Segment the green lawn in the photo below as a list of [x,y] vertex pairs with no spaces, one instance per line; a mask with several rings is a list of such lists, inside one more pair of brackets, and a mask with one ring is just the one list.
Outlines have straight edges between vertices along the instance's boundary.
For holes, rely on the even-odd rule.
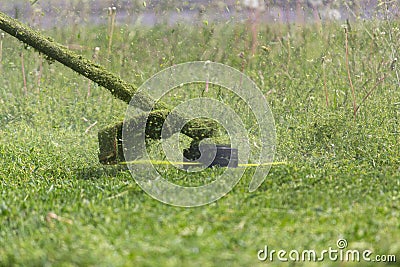
[[[44,33],[64,44],[83,44],[89,49],[76,52],[91,58],[94,47],[101,47],[98,62],[138,86],[157,72],[173,64],[195,60],[210,60],[227,64],[240,70],[252,78],[265,94],[275,118],[277,137],[276,160],[288,162],[284,165],[273,166],[265,181],[257,191],[248,193],[252,170],[248,170],[237,186],[223,198],[209,205],[195,208],[183,208],[166,205],[154,200],[138,187],[129,172],[117,167],[105,167],[98,163],[97,131],[125,116],[126,104],[111,97],[105,89],[91,83],[91,95],[87,97],[88,81],[60,64],[44,60],[39,89],[38,77],[41,56],[8,35],[3,40],[0,92],[0,187],[0,266],[65,266],[264,266],[272,262],[257,260],[257,252],[265,247],[276,250],[336,249],[337,239],[347,239],[349,249],[372,250],[374,254],[395,255],[400,262],[400,153],[399,144],[400,90],[392,53],[399,50],[400,22],[355,22],[349,35],[349,65],[357,103],[362,103],[355,119],[345,59],[345,33],[340,23],[324,24],[322,33],[312,25],[299,29],[282,25],[260,26],[259,45],[256,55],[249,55],[250,37],[242,25],[208,23],[200,27],[179,25],[172,28],[158,26],[153,29],[116,27],[111,58],[107,61],[107,27],[79,28],[77,32],[67,28],[55,28]],[[24,95],[20,53],[24,58],[28,94]],[[351,266],[360,264],[325,260],[325,266]],[[229,94],[222,95],[211,91],[208,96],[229,101]],[[198,178],[211,177],[222,170],[208,170]],[[318,265],[322,263],[290,262],[289,266]],[[167,171],[170,179],[181,177],[182,172]],[[170,101],[183,101],[185,97],[174,95]],[[201,92],[194,89],[188,97],[200,96]],[[372,93],[364,102],[363,97],[372,89]],[[325,87],[330,105],[326,104]],[[244,51],[244,60],[237,55]]]

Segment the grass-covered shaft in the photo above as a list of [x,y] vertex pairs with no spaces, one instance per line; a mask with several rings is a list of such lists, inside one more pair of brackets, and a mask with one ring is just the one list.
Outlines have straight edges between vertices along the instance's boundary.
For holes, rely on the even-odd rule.
[[[12,18],[1,12],[0,13],[0,29],[4,30],[4,31],[49,57],[59,62],[109,90],[114,96],[128,103],[130,102],[132,95],[136,90],[134,86],[124,81],[115,75],[109,72],[102,67],[83,57],[69,50],[65,47],[59,44],[50,38],[44,36],[39,32],[23,24],[17,20]],[[150,102],[145,96],[142,98],[143,102],[142,105],[145,106]]]
[[[31,46],[40,52],[70,68],[110,91],[112,95],[130,104],[131,97],[137,89],[135,86],[123,80],[114,74],[108,71],[101,66],[69,50],[65,47],[59,44],[50,38],[44,36],[39,32],[34,30],[1,12],[0,13],[0,28],[21,41]],[[185,134],[193,138],[200,137],[202,133],[198,136],[199,133],[198,128],[210,128],[207,132],[212,132],[212,128],[215,128],[215,123],[209,121],[202,123],[198,121],[193,125],[189,124],[185,129]],[[141,97],[135,97],[135,106],[142,109],[148,109],[153,107],[154,100],[145,93],[141,93]],[[158,100],[154,108],[159,109],[169,110],[168,105]]]

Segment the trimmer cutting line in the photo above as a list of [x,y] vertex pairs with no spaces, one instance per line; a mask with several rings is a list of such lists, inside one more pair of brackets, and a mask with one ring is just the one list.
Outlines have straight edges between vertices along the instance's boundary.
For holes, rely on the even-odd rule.
[[[142,164],[163,165],[178,165],[195,166],[199,166],[204,165],[203,163],[199,162],[176,162],[157,160],[139,160],[135,161],[121,162],[118,164],[123,165],[135,164],[139,165]],[[284,165],[288,163],[286,162],[268,162],[264,163],[253,163],[241,164],[239,163],[237,167],[254,167],[265,166]]]
[[276,162],[254,163],[238,163],[238,149],[232,147],[228,144],[221,145],[221,144],[213,145],[215,144],[204,144],[200,146],[193,145],[189,148],[184,150],[183,154],[185,156],[181,162],[176,161],[158,160],[143,160],[125,161],[118,163],[124,165],[136,164],[138,165],[142,164],[161,165],[182,165],[184,169],[188,169],[188,167],[199,167],[204,166],[210,168],[214,166],[233,168],[242,167],[258,167],[263,166],[282,165],[287,163],[285,162]]

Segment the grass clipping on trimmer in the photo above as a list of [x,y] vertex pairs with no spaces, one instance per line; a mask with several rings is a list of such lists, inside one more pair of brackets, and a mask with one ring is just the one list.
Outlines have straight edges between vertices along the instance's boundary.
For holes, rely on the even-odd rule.
[[[59,62],[101,86],[109,90],[113,96],[129,104],[132,97],[137,91],[137,87],[123,80],[116,75],[108,71],[101,66],[75,53],[48,37],[1,12],[0,13],[0,29],[6,32],[50,58]],[[122,149],[122,129],[123,122],[119,122],[108,127],[100,131],[98,135],[100,152],[99,157],[100,162],[104,164],[114,164],[125,161]],[[129,125],[134,127],[136,121],[147,119],[146,128],[146,137],[155,139],[161,136],[160,130],[171,109],[165,102],[158,101],[149,115],[148,118],[140,115],[136,118],[132,118]],[[213,120],[201,119],[196,119],[188,122],[183,128],[181,132],[196,140],[211,137],[216,134],[217,125]],[[147,93],[141,93],[140,96],[135,96],[135,107],[145,110],[148,110],[152,108],[153,99]],[[178,114],[177,118],[184,119],[183,114]],[[175,127],[171,127],[171,131],[179,131]]]

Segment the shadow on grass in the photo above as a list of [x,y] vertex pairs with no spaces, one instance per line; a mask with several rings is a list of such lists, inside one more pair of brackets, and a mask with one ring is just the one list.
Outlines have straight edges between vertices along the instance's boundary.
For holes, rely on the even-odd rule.
[[96,165],[94,166],[89,166],[77,168],[73,171],[78,179],[88,180],[92,179],[109,178],[113,178],[119,176],[130,176],[129,170],[125,166],[121,165],[111,165],[107,166],[103,165]]

